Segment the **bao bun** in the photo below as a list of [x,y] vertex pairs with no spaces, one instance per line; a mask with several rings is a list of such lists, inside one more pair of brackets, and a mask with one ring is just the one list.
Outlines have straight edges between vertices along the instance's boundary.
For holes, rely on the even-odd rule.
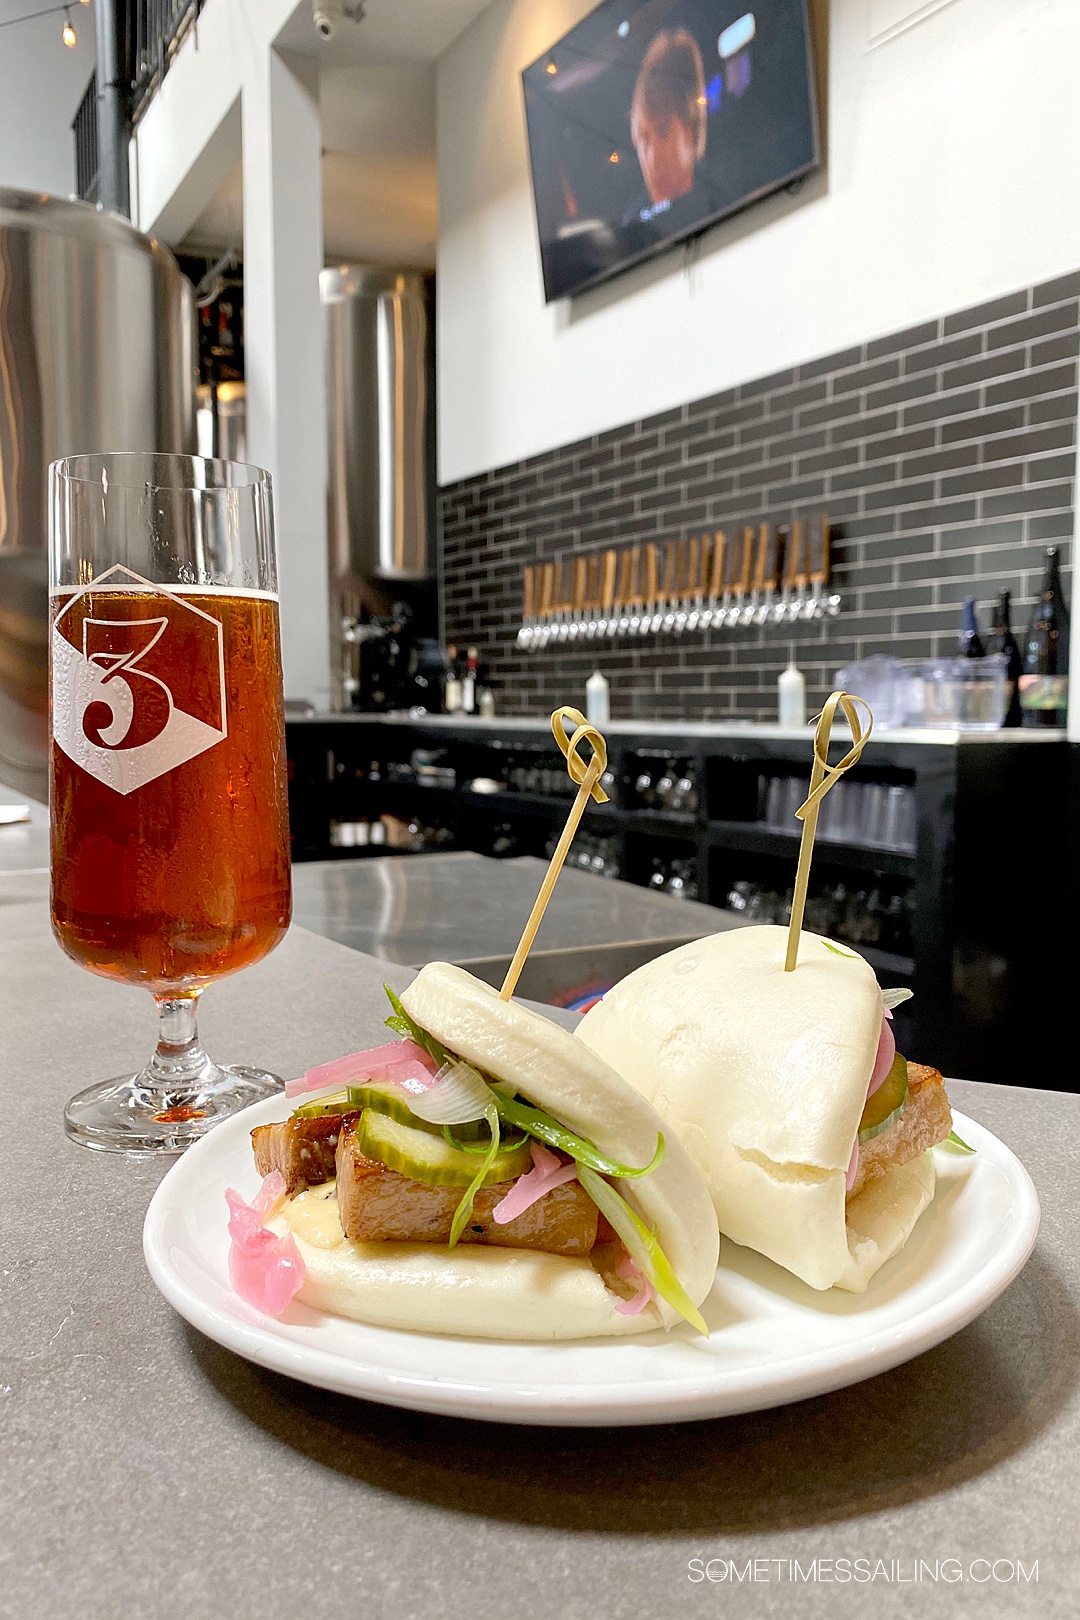
[[801,935],[796,969],[784,972],[788,929],[763,926],[732,930],[679,947],[630,974],[587,1013],[576,1031],[576,1038],[622,1073],[655,1107],[681,1139],[708,1183],[723,1234],[765,1254],[818,1290],[838,1286],[860,1293],[876,1270],[901,1248],[934,1192],[935,1176],[930,1154],[886,1174],[848,1202],[844,1178],[873,1070],[883,1015],[882,996],[873,971],[861,956],[810,933]]
[[[358,1243],[345,1240],[322,1187],[290,1200],[276,1226],[293,1228],[308,1273],[298,1299],[318,1309],[390,1328],[512,1340],[548,1340],[640,1333],[681,1320],[670,1306],[658,1299],[636,1316],[616,1312],[618,1301],[589,1261],[527,1251],[465,1245],[451,1251],[431,1244]],[[526,1099],[621,1163],[643,1165],[651,1160],[663,1122],[639,1093],[567,1031],[517,1003],[504,1003],[495,991],[458,967],[435,962],[423,968],[400,998],[408,1013],[427,1033],[492,1077],[509,1083]],[[643,1179],[616,1183],[657,1237],[693,1304],[700,1305],[713,1286],[720,1242],[715,1213],[702,1178],[678,1140],[667,1133],[667,1151],[659,1167]]]

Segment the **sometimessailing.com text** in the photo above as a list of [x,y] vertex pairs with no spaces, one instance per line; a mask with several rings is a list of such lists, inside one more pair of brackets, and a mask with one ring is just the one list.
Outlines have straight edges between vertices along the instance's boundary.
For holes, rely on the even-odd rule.
[[1039,1560],[1002,1557],[965,1559],[953,1558],[926,1560],[919,1558],[868,1559],[839,1557],[789,1558],[690,1558],[686,1576],[691,1583],[725,1584],[731,1586],[758,1584],[809,1585],[838,1583],[893,1585],[916,1584],[1038,1584]]

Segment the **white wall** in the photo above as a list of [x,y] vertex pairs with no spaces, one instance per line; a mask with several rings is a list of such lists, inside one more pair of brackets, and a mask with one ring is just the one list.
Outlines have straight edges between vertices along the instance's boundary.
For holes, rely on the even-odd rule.
[[[41,17],[0,30],[0,185],[68,197],[75,192],[74,148],[71,124],[94,67],[94,33],[92,7],[72,3],[72,20],[76,30],[77,46],[68,49],[62,42],[63,13]],[[0,23],[35,10],[35,0],[0,0]]]
[[870,0],[822,0],[816,5],[827,62],[827,178],[807,185],[800,199],[774,198],[709,234],[693,271],[684,270],[679,250],[570,302],[545,307],[527,166],[520,70],[590,10],[596,0],[496,0],[440,59],[438,83],[440,215],[438,296],[440,481],[452,481],[1080,266],[1080,99],[1074,87],[1080,52],[1080,0],[956,0],[885,43],[869,49]]

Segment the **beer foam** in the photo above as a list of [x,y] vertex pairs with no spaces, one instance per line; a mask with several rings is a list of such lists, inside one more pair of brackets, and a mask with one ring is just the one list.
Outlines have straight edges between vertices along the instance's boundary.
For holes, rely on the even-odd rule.
[[149,582],[128,576],[121,584],[86,584],[54,585],[50,587],[50,598],[62,598],[78,594],[88,589],[117,591],[126,594],[144,590],[155,591],[182,596],[197,595],[212,595],[243,599],[267,600],[276,603],[280,600],[278,592],[254,588],[221,584]]

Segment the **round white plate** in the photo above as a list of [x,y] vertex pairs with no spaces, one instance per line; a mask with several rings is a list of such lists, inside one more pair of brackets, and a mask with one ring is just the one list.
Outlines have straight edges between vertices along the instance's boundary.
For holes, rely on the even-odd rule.
[[198,1330],[249,1360],[310,1384],[396,1406],[487,1420],[554,1425],[628,1425],[710,1418],[784,1404],[858,1382],[914,1357],[963,1328],[1004,1290],[1024,1265],[1036,1240],[1040,1208],[1029,1176],[1009,1149],[974,1121],[955,1115],[958,1133],[979,1151],[973,1156],[937,1148],[938,1191],[901,1254],[881,1269],[864,1295],[816,1292],[762,1256],[724,1240],[715,1286],[702,1309],[712,1332],[706,1341],[687,1327],[633,1337],[538,1344],[475,1340],[392,1331],[331,1317],[293,1302],[281,1319],[266,1317],[241,1302],[229,1287],[226,1186],[250,1198],[259,1184],[250,1147],[250,1128],[288,1115],[284,1098],[256,1104],[198,1141],[168,1172],[151,1202],[144,1227],[144,1251],[152,1277],[168,1301]]

